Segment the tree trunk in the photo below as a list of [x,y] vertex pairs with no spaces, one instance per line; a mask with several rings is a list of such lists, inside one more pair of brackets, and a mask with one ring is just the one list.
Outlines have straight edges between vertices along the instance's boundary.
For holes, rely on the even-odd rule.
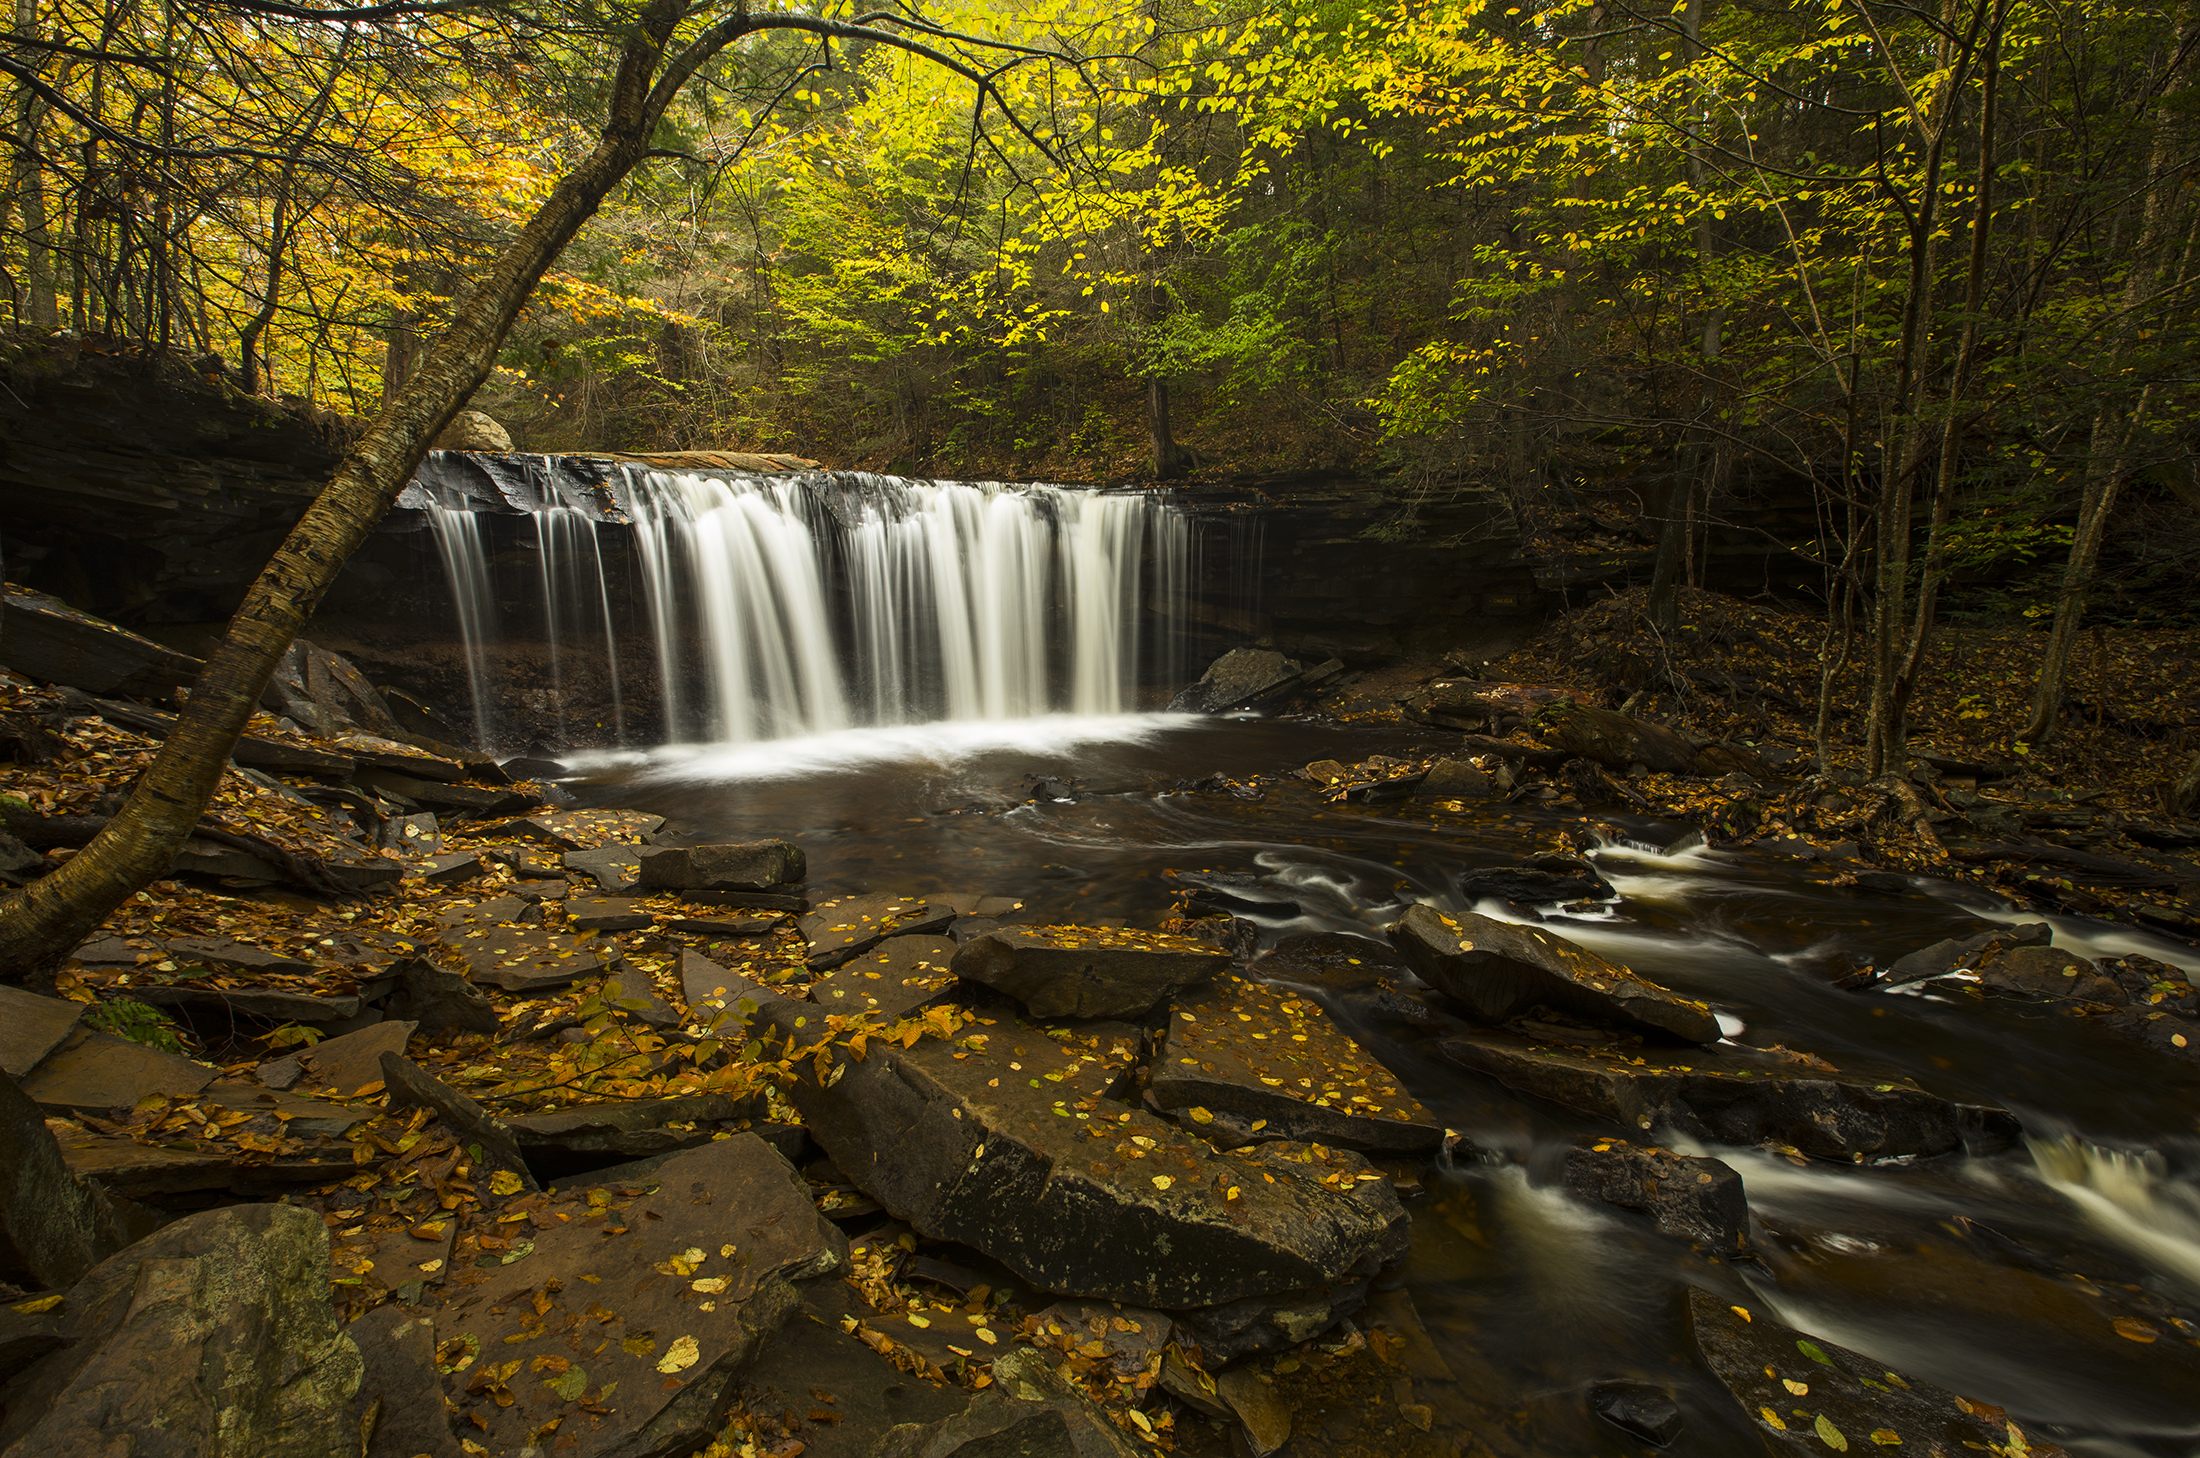
[[1158,479],[1167,480],[1182,476],[1186,469],[1184,453],[1174,440],[1170,418],[1170,398],[1167,382],[1158,376],[1149,377],[1148,400],[1148,423],[1154,471]]
[[345,562],[380,522],[435,438],[487,376],[498,348],[541,275],[606,196],[645,154],[657,111],[649,106],[651,77],[671,22],[661,10],[625,48],[606,127],[591,154],[559,184],[473,290],[413,375],[356,443],[259,576],[189,696],[184,713],[120,812],[89,846],[54,872],[0,898],[0,978],[18,978],[64,955],[122,901],[166,871],[217,787],[237,738],[251,717],[274,667]]

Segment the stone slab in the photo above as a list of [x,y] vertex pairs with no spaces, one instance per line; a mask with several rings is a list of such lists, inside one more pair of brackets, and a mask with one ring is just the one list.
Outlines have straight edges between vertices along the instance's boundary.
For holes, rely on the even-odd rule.
[[318,996],[284,990],[240,986],[224,988],[167,985],[133,987],[130,993],[136,1000],[168,1010],[186,1022],[246,1019],[273,1024],[292,1023],[315,1024],[335,1022],[357,1016],[364,1006],[361,997],[346,994]]
[[891,936],[937,932],[952,923],[953,911],[929,906],[922,898],[881,895],[859,895],[818,903],[815,909],[800,919],[799,926],[810,947],[809,965],[816,970],[830,970]]
[[1139,1017],[1182,989],[1208,981],[1231,964],[1231,954],[1213,944],[1177,934],[1110,927],[1010,926],[990,931],[961,945],[952,963],[957,976],[986,985],[1017,999],[1033,1016],[1042,1018]]
[[602,892],[616,893],[632,890],[637,886],[639,877],[638,847],[627,845],[610,845],[594,849],[565,852],[561,859],[564,870],[582,872],[591,877]]
[[565,899],[565,911],[575,930],[610,932],[646,929],[654,924],[655,916],[637,900],[630,898],[574,896]]
[[889,1023],[942,997],[955,987],[957,980],[951,968],[958,944],[942,936],[894,936],[859,954],[810,989],[810,999],[826,1014],[867,1016]]
[[417,1025],[410,1021],[387,1021],[319,1043],[297,1055],[302,1069],[301,1085],[326,1088],[347,1096],[383,1082],[381,1056],[386,1052],[402,1053]]
[[502,926],[488,929],[483,937],[460,940],[457,944],[474,984],[494,986],[518,996],[559,988],[606,970],[621,957],[617,944],[533,927]]
[[0,986],[0,1072],[21,1080],[68,1037],[84,1010],[84,1005],[64,999],[45,997],[12,987]]
[[216,1076],[216,1068],[108,1035],[79,1028],[22,1081],[23,1091],[42,1107],[50,1109],[100,1111],[130,1107],[155,1093],[181,1099],[198,1094]]

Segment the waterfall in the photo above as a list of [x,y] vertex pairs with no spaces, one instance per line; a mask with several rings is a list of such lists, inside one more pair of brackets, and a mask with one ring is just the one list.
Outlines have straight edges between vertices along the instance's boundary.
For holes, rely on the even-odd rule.
[[[1023,719],[1051,713],[1112,714],[1135,710],[1142,675],[1180,676],[1192,533],[1183,513],[1158,493],[1084,491],[1052,486],[922,481],[839,473],[778,477],[685,474],[625,465],[590,491],[561,490],[548,464],[523,500],[538,564],[526,587],[539,597],[543,661],[563,734],[566,688],[583,662],[602,661],[621,743],[626,738],[618,655],[650,637],[665,739],[675,742],[751,742],[939,720]],[[495,620],[483,526],[512,513],[473,510],[488,503],[421,477],[404,503],[426,506],[464,638],[481,741],[498,743],[498,688],[489,675]],[[640,583],[640,601],[624,614],[605,567],[623,553]],[[516,574],[500,584],[507,597],[523,585]]]

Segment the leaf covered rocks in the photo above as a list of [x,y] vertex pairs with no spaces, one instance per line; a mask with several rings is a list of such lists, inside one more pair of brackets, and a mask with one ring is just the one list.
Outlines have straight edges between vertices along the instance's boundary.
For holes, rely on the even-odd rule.
[[953,958],[956,976],[991,987],[1018,1000],[1034,1016],[1044,1018],[1121,1018],[1142,1016],[1182,989],[1208,981],[1230,964],[1230,953],[1205,942],[1176,934],[1104,927],[1016,926],[993,930],[964,943]]

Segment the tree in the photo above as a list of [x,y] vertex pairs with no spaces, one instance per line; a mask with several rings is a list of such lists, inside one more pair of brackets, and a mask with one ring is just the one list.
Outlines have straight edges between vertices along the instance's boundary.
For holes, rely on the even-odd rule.
[[[565,174],[460,302],[409,378],[384,405],[258,577],[192,690],[179,721],[121,809],[88,846],[53,873],[0,898],[0,976],[19,978],[61,956],[129,895],[165,872],[210,799],[279,658],[347,560],[386,513],[435,438],[474,394],[541,276],[612,190],[651,154],[667,112],[689,84],[739,41],[776,32],[898,48],[939,66],[971,86],[973,146],[984,139],[990,112],[1003,107],[999,75],[1030,63],[1061,59],[1050,53],[947,32],[914,14],[874,15],[862,23],[798,14],[755,14],[703,0],[650,0],[612,29],[616,61],[604,95],[602,124],[590,152]],[[327,11],[272,0],[234,0],[318,26],[386,16],[406,5]],[[1006,124],[1042,146],[1014,113],[1003,113]]]

